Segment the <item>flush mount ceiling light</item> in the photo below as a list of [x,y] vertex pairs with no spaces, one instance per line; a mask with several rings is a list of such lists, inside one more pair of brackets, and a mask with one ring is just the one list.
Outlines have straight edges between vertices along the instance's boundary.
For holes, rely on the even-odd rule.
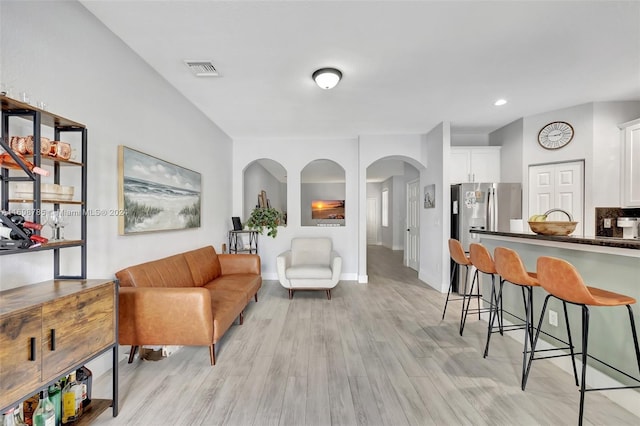
[[495,107],[496,106],[502,106],[506,104],[507,104],[507,100],[503,99],[499,99],[494,102]]
[[323,89],[331,89],[336,86],[342,77],[342,73],[338,69],[332,68],[323,68],[316,71],[312,74],[312,77],[319,87]]

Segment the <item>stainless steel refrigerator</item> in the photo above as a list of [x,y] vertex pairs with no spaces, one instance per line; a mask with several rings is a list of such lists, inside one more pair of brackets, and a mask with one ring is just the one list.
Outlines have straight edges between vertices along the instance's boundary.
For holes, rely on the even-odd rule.
[[[451,186],[451,237],[459,240],[467,253],[472,242],[479,242],[480,236],[470,233],[471,229],[509,232],[510,219],[518,219],[522,217],[522,189],[520,183],[464,183]],[[454,278],[454,284],[459,282],[458,289],[462,290],[464,276]]]

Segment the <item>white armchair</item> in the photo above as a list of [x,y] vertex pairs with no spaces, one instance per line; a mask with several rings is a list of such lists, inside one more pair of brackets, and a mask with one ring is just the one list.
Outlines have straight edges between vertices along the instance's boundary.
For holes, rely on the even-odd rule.
[[289,290],[289,299],[293,299],[294,290],[325,290],[329,300],[331,300],[331,289],[335,287],[339,281],[342,264],[342,260],[338,253],[332,250],[332,241],[328,238],[293,238],[291,244],[291,249],[277,256],[277,272],[281,285]]

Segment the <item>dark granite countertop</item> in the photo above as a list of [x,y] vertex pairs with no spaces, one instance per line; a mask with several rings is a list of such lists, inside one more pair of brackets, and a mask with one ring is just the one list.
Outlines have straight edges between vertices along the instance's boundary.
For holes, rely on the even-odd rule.
[[627,249],[640,250],[640,239],[627,239],[608,237],[593,237],[567,236],[551,236],[526,233],[517,233],[496,231],[470,230],[470,232],[482,235],[491,235],[529,239],[553,241],[578,244],[620,248]]

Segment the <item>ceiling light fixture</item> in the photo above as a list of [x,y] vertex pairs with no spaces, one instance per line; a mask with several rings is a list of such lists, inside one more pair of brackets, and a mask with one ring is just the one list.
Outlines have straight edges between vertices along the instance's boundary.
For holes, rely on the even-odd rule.
[[342,72],[337,69],[333,68],[323,68],[316,71],[312,74],[312,77],[318,86],[323,89],[331,89],[337,85],[342,77]]
[[503,99],[499,99],[494,102],[495,107],[496,106],[502,106],[506,104],[507,104],[507,100]]

